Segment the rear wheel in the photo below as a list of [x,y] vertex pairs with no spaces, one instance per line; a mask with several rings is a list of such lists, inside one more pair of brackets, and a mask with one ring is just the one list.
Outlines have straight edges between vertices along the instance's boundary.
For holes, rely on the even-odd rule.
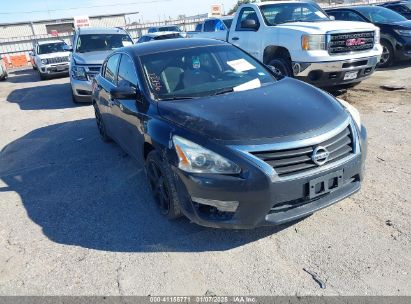
[[290,60],[283,58],[278,58],[270,61],[268,65],[272,67],[277,74],[282,76],[293,77],[293,73],[291,64]]
[[161,160],[156,150],[152,150],[148,155],[145,164],[146,172],[151,191],[161,213],[169,219],[175,219],[181,216],[180,205],[175,184],[175,180],[172,174],[169,164]]
[[381,56],[380,63],[379,61],[378,67],[382,68],[386,68],[392,65],[394,61],[394,50],[390,42],[386,40],[382,40],[381,43],[381,44],[383,48],[383,52]]
[[100,111],[96,104],[93,104],[95,112],[95,116],[98,129],[101,139],[105,142],[110,142],[111,140],[112,139],[108,136],[104,122]]

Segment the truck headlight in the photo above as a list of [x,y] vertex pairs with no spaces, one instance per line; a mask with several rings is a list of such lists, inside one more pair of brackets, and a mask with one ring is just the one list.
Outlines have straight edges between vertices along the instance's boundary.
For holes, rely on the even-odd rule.
[[410,37],[411,37],[411,30],[401,29],[398,29],[394,30],[394,31],[401,36]]
[[48,64],[48,59],[41,59],[41,63],[45,65]]
[[337,99],[343,106],[351,115],[351,116],[357,125],[357,126],[360,131],[361,127],[361,120],[359,111],[353,106],[347,102],[341,99],[337,98]]
[[78,80],[87,80],[87,77],[86,72],[84,67],[78,66],[73,65],[71,69],[73,78],[74,78]]
[[325,50],[326,48],[326,36],[324,35],[303,35],[301,41],[302,49],[307,51],[310,50]]
[[380,44],[380,28],[377,28],[375,32],[375,34],[374,38],[375,44]]
[[179,162],[178,166],[181,170],[192,173],[203,173],[226,174],[237,174],[241,172],[241,170],[239,166],[221,156],[205,148],[179,136],[173,136],[173,141],[176,152],[179,158]]

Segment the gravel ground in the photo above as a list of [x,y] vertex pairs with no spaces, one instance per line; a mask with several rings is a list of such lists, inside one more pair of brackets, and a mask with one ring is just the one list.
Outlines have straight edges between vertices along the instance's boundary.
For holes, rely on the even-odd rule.
[[[369,134],[369,149],[366,179],[359,193],[292,226],[241,231],[214,230],[197,226],[185,219],[169,222],[158,213],[148,190],[142,169],[116,145],[102,143],[98,136],[91,107],[74,105],[71,100],[68,78],[40,81],[32,70],[22,70],[11,73],[9,80],[0,84],[0,295],[201,295],[213,293],[223,295],[411,295],[411,245],[410,241],[411,195],[411,65],[377,72],[371,79],[341,95],[359,109]],[[405,85],[405,90],[387,91],[379,88],[384,84]],[[323,289],[310,273],[324,283]]]

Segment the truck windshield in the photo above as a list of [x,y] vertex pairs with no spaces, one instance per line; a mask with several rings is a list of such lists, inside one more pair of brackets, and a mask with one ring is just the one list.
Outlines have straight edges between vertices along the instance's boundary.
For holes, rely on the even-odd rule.
[[328,16],[315,4],[309,3],[284,3],[264,5],[261,6],[261,10],[267,25],[272,26],[279,24],[293,22],[307,22],[328,21],[330,20]]
[[66,43],[62,42],[56,42],[58,43],[53,43],[43,44],[39,45],[38,52],[39,55],[46,54],[54,53],[59,52],[64,52],[64,46],[66,46]]
[[381,7],[357,7],[358,11],[364,15],[367,19],[374,23],[392,23],[397,22],[406,21],[407,19],[401,15],[389,9]]
[[274,83],[276,80],[268,70],[247,54],[233,46],[227,45],[211,46],[191,48],[160,52],[141,56],[140,59],[147,83],[155,99],[162,100],[184,99],[222,94],[253,89]]
[[97,51],[105,51],[132,45],[133,43],[131,39],[128,35],[124,34],[83,34],[85,35],[80,35],[77,41],[76,51],[82,53]]
[[160,27],[158,28],[158,32],[181,32],[181,29],[177,26],[168,26],[166,27]]

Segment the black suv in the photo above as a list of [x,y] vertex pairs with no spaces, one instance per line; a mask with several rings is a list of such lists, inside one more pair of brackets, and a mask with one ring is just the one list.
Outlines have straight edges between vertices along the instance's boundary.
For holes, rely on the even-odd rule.
[[356,21],[372,23],[380,28],[381,32],[381,43],[383,47],[383,53],[378,67],[387,67],[397,60],[404,60],[411,59],[411,22],[399,14],[386,8],[377,6],[356,6],[354,7],[350,7],[331,9],[327,10],[328,14],[335,17],[336,20]]
[[397,2],[390,2],[379,5],[386,8],[387,8],[396,12],[408,19],[411,19],[411,1],[399,1]]

